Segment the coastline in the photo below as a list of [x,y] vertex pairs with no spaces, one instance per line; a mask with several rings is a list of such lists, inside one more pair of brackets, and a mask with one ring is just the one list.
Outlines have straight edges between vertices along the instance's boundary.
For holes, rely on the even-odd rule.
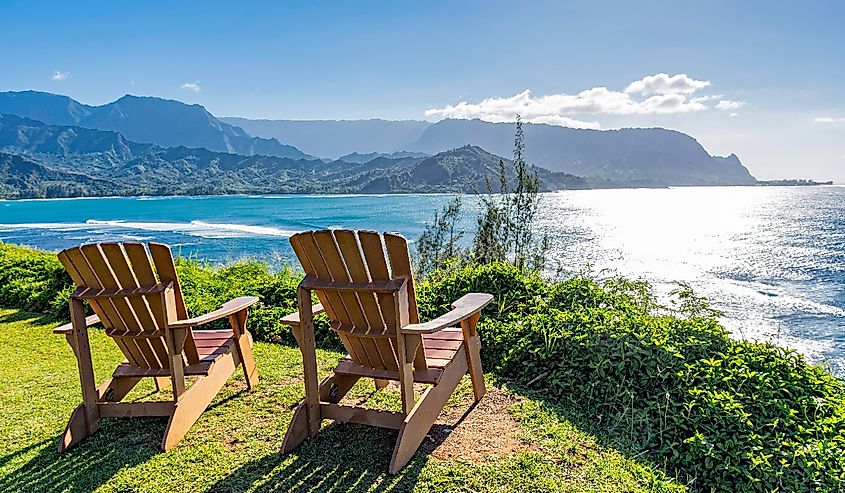
[[[233,197],[256,198],[308,198],[331,197],[335,198],[348,197],[424,196],[478,195],[476,192],[456,191],[443,191],[429,192],[422,191],[416,192],[358,193],[343,192],[339,193],[316,193],[312,192],[294,193],[220,193],[198,194],[148,195],[100,195],[12,198],[6,198],[0,197],[0,202],[51,201],[64,200],[123,199],[158,199],[181,198]],[[754,184],[675,185],[655,186],[632,186],[583,187],[541,191],[540,193],[558,193],[599,190],[651,190],[703,188],[707,189],[720,188],[799,187],[815,188],[820,187],[834,187],[845,186],[845,183],[838,183],[833,181],[817,182],[779,183],[795,181],[793,180],[761,180]]]

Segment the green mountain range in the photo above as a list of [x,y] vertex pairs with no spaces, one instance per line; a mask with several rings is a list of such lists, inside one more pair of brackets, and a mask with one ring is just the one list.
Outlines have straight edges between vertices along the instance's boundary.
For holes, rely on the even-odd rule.
[[182,146],[243,155],[253,155],[257,154],[298,159],[316,159],[293,146],[280,143],[277,139],[253,137],[240,128],[220,121],[199,104],[190,105],[177,101],[158,98],[127,95],[113,102],[98,106],[85,105],[66,96],[34,91],[0,92],[0,113],[13,114],[55,125],[63,125],[118,132],[128,139],[141,143],[151,143],[166,147]]
[[[710,155],[694,138],[681,132],[659,128],[626,128],[615,130],[577,129],[554,125],[524,123],[527,162],[548,169],[585,177],[594,181],[616,186],[727,185],[745,185],[757,183],[755,179],[734,154],[724,157]],[[273,137],[316,155],[332,157],[376,151],[386,153],[401,151],[433,154],[466,145],[476,145],[496,155],[510,155],[512,151],[514,127],[513,123],[492,123],[479,120],[448,119],[437,122],[368,120],[347,121],[250,120],[242,118],[222,118],[226,122],[237,125],[254,136]]]
[[[486,189],[488,180],[495,187],[501,158],[474,146],[466,146],[426,157],[379,157],[363,162],[309,160],[257,155],[248,156],[184,147],[164,147],[154,144],[141,144],[126,139],[121,133],[61,125],[51,125],[14,115],[0,115],[0,198],[42,198],[113,195],[168,195],[310,193],[359,193],[470,192]],[[584,180],[571,175],[535,168],[541,179],[543,190],[588,187]]]

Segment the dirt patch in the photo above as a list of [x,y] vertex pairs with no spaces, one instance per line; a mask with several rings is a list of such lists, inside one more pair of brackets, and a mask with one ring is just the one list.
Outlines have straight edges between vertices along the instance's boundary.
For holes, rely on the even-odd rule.
[[[469,395],[460,405],[443,410],[421,445],[420,450],[438,459],[445,460],[464,459],[479,462],[531,450],[540,450],[535,446],[519,439],[520,429],[518,424],[507,409],[522,399],[495,387],[488,387],[486,395],[476,404]],[[340,402],[345,405],[358,406],[366,405],[372,394],[354,396],[347,396]],[[390,392],[399,393],[399,382],[391,381],[385,389]],[[415,393],[418,399],[429,386],[415,383]],[[395,442],[391,441],[387,448],[392,448]]]
[[482,400],[474,404],[471,400],[460,406],[446,410],[439,417],[421,446],[422,450],[440,460],[468,459],[474,461],[490,460],[503,456],[537,448],[519,439],[520,428],[518,424],[506,409],[519,401],[517,398],[496,388],[489,388]]

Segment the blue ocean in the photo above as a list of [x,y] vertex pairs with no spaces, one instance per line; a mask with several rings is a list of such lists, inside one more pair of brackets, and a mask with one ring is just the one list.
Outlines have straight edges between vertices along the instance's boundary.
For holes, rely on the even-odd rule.
[[[600,277],[618,274],[650,281],[659,295],[665,296],[683,280],[725,313],[722,321],[737,337],[775,342],[801,351],[814,362],[829,366],[836,374],[845,375],[845,186],[815,187],[718,187],[568,191],[543,194],[537,228],[550,236],[552,268],[567,271],[588,271]],[[259,259],[277,267],[293,260],[287,237],[298,231],[327,228],[348,228],[400,232],[413,241],[438,209],[453,197],[449,195],[367,195],[327,196],[287,195],[283,196],[150,197],[7,201],[0,201],[0,241],[56,250],[84,242],[125,240],[165,242],[179,252],[216,263],[246,258]],[[463,226],[470,238],[474,223],[477,198],[465,195]]]

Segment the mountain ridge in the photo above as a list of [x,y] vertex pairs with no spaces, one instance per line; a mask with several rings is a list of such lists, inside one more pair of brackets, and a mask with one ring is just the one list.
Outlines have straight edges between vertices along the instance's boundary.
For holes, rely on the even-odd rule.
[[182,146],[246,155],[260,154],[298,159],[313,159],[314,157],[296,148],[273,139],[254,137],[242,129],[219,120],[201,105],[148,96],[126,95],[112,102],[97,106],[86,105],[66,96],[36,91],[0,92],[0,113],[13,114],[55,125],[67,125],[100,130],[117,131],[134,142],[158,144],[167,147]]
[[408,151],[397,151],[390,153],[380,153],[376,152],[366,153],[362,153],[354,152],[346,155],[340,156],[337,160],[349,162],[361,163],[365,163],[377,158],[383,158],[394,159],[411,157],[412,158],[421,158],[430,156],[430,154],[420,152]]
[[255,120],[238,117],[222,117],[223,121],[241,127],[252,135],[276,139],[288,143],[316,156],[333,159],[356,152],[363,153],[391,153],[400,150],[408,142],[416,140],[432,122],[417,120],[393,120],[375,119],[353,120],[281,120],[261,119]]
[[[543,124],[524,124],[526,161],[553,171],[561,171],[585,177],[615,181],[631,181],[654,180],[670,185],[725,185],[754,184],[756,180],[734,154],[732,159],[711,156],[693,137],[678,131],[660,128],[630,128],[601,130],[579,129]],[[431,152],[436,149],[460,146],[466,144],[478,145],[494,154],[510,152],[513,124],[485,122],[477,119],[471,120],[446,119],[429,126],[418,141],[405,147],[408,151]]]
[[[596,130],[580,129],[544,124],[524,123],[527,161],[540,167],[595,179],[615,181],[622,185],[626,183],[652,183],[656,186],[677,185],[728,185],[753,184],[757,181],[734,154],[735,160],[711,155],[692,137],[679,131],[657,127]],[[333,158],[351,154],[387,153],[405,151],[433,154],[465,145],[476,145],[496,155],[511,155],[514,128],[512,123],[493,123],[480,120],[447,119],[436,122],[375,120],[252,120],[243,118],[227,117],[222,120],[237,124],[253,135],[274,136],[317,155],[332,154],[316,146],[334,151]],[[384,133],[391,125],[406,126],[413,122],[413,132],[404,133],[397,131],[384,140]],[[354,128],[355,141],[333,140],[335,134],[344,134],[349,128]],[[378,121],[379,132],[368,133],[365,127]]]
[[[152,195],[201,195],[243,193],[364,193],[471,192],[484,189],[488,180],[495,184],[500,158],[476,147],[467,146],[422,158],[409,157],[397,158],[378,157],[363,163],[296,159],[262,155],[244,156],[198,148],[166,147],[129,141],[118,132],[94,130],[71,126],[49,125],[42,122],[13,115],[0,114],[0,151],[3,155],[3,167],[0,171],[0,197],[5,198],[47,198],[77,196]],[[578,177],[537,168],[543,189],[583,188],[589,186]]]

